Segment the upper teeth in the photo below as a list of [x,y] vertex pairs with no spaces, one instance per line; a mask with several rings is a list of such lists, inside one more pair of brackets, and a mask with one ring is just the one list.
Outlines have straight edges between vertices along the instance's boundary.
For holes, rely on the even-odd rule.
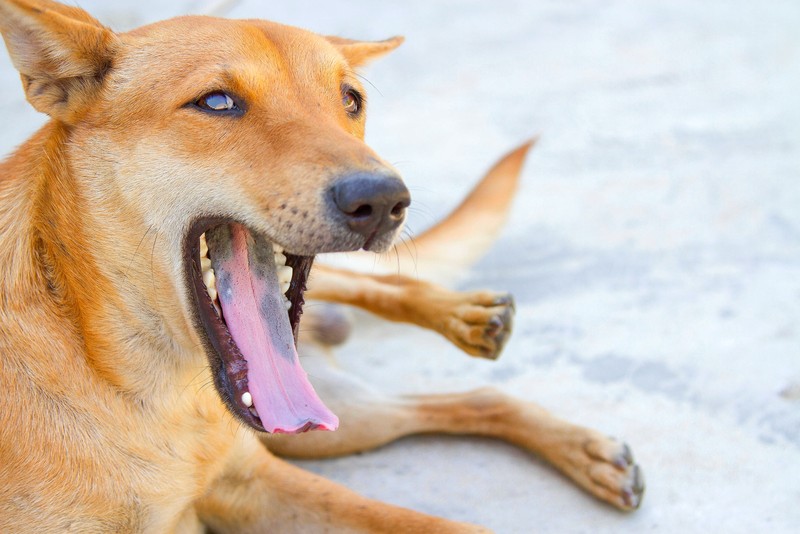
[[200,259],[202,274],[202,279],[216,311],[218,315],[222,315],[220,304],[218,298],[218,293],[216,287],[216,280],[214,271],[211,265],[211,261],[208,255],[209,251],[205,234],[204,232],[200,237]]
[[291,304],[285,294],[289,289],[293,273],[293,270],[290,266],[286,265],[286,257],[283,253],[281,247],[273,244],[274,258],[277,269],[278,281],[280,285],[280,290],[284,297],[285,305],[287,310],[291,309]]
[[[218,292],[216,286],[216,279],[209,255],[209,251],[205,234],[204,232],[200,237],[200,259],[203,281],[205,286],[217,312],[221,316],[222,312],[218,298]],[[285,294],[289,288],[293,273],[293,269],[286,265],[286,257],[282,252],[282,248],[277,245],[273,245],[274,256],[281,293],[287,310],[291,308],[291,304]]]
[[[278,280],[281,286],[281,292],[284,293],[288,291],[293,273],[293,269],[285,264],[277,267]],[[276,254],[276,264],[278,263],[277,260],[278,256]],[[280,257],[285,258],[281,253]]]

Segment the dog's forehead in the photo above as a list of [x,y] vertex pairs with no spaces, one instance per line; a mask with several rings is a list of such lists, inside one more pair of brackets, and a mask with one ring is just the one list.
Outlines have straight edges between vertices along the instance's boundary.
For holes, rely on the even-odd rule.
[[173,81],[225,67],[234,70],[263,69],[264,74],[291,74],[296,77],[315,77],[322,71],[347,71],[346,61],[324,37],[302,29],[263,20],[234,20],[192,16],[176,18],[146,26],[122,35],[123,39],[130,45],[121,62],[115,66],[132,75],[164,75]]

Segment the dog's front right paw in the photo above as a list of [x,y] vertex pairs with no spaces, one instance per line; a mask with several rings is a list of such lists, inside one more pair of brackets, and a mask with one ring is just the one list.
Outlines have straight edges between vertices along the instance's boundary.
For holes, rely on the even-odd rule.
[[442,333],[455,344],[470,355],[497,360],[512,332],[515,309],[513,297],[509,294],[503,294],[485,291],[461,293],[462,301],[452,308],[445,324],[446,330]]

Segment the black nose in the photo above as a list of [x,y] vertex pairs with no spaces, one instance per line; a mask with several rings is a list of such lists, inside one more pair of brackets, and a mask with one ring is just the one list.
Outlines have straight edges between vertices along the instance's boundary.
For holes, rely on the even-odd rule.
[[403,222],[407,208],[410,204],[410,193],[398,176],[366,173],[358,173],[339,179],[331,188],[333,202],[345,216],[350,229],[368,238],[380,235],[394,230]]

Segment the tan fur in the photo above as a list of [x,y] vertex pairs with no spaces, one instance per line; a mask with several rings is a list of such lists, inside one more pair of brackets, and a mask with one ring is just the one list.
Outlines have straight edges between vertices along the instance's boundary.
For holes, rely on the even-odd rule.
[[[328,38],[273,23],[192,17],[175,19],[116,35],[81,10],[44,0],[0,0],[0,28],[31,104],[53,118],[0,167],[0,532],[200,532],[205,524],[217,532],[476,532],[481,529],[371,501],[277,459],[227,412],[214,388],[180,272],[182,241],[189,219],[212,205],[298,254],[312,254],[346,248],[340,229],[322,217],[321,191],[341,172],[382,170],[389,167],[363,143],[364,119],[344,115],[338,90],[342,82],[362,88],[352,69],[399,46],[400,38],[372,44]],[[593,432],[555,420],[539,408],[488,390],[463,395],[387,398],[328,367],[315,385],[343,420],[339,432],[263,437],[280,454],[323,456],[363,450],[415,432],[478,433],[506,439],[548,459],[593,494],[624,509],[637,505],[641,484],[626,448]],[[457,293],[408,278],[364,276],[330,268],[316,269],[309,296],[361,306],[388,318],[436,329],[470,354],[496,358],[509,331],[513,305],[509,297],[488,292]],[[420,241],[425,252],[451,246],[450,236],[469,230],[466,212],[483,213],[494,226],[478,240],[485,244],[505,215],[526,147],[520,148],[450,220]],[[234,121],[200,114],[183,105],[222,87],[248,102],[247,114]],[[316,366],[323,348],[308,342],[308,365]],[[370,415],[359,401],[371,401]]]

